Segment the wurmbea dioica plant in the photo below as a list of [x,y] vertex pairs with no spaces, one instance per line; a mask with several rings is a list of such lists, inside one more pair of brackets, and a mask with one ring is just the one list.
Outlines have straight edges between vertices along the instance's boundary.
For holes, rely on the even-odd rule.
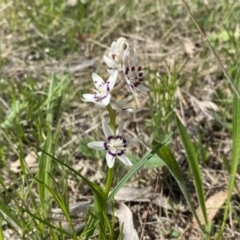
[[131,49],[125,38],[121,37],[116,41],[113,41],[107,55],[103,56],[104,61],[108,67],[107,71],[109,75],[108,79],[105,82],[98,74],[94,73],[92,75],[93,82],[95,86],[95,89],[91,89],[92,93],[83,94],[82,101],[87,102],[94,103],[97,107],[106,108],[109,113],[110,123],[108,124],[106,120],[102,118],[102,126],[105,137],[105,140],[88,143],[88,147],[97,150],[106,150],[106,160],[108,167],[107,179],[104,193],[107,199],[111,187],[113,175],[114,164],[117,159],[127,166],[133,166],[126,154],[127,147],[139,142],[139,139],[127,137],[123,134],[124,126],[123,120],[116,129],[116,119],[117,113],[122,113],[126,112],[131,113],[140,111],[140,109],[136,110],[125,106],[129,101],[123,96],[120,100],[115,97],[120,90],[127,87],[129,94],[134,94],[134,97],[139,97],[139,92],[145,92],[149,89],[143,85],[144,76],[148,73],[138,63],[137,56],[137,52],[135,49]]
[[[133,112],[140,111],[125,107],[127,103],[127,99],[122,99],[120,100],[114,99],[114,94],[127,85],[136,98],[139,96],[137,91],[148,91],[148,88],[143,85],[143,79],[147,72],[143,70],[142,66],[139,65],[137,59],[137,53],[136,49],[133,49],[133,54],[131,54],[130,48],[125,38],[121,37],[116,41],[112,42],[108,55],[103,56],[104,61],[109,68],[107,70],[110,75],[106,83],[96,72],[91,75],[96,89],[92,89],[93,94],[83,94],[82,100],[86,102],[91,102],[100,107],[107,108],[110,116],[110,127],[104,118],[102,121],[102,127],[106,140],[104,141],[92,142],[88,144],[88,147],[98,150],[106,150],[106,160],[109,168],[113,168],[116,158],[126,165],[131,166],[131,162],[125,154],[127,148],[133,144],[139,142],[139,139],[130,138],[123,135],[123,121],[115,131],[116,112]],[[123,80],[119,80],[122,76]]]

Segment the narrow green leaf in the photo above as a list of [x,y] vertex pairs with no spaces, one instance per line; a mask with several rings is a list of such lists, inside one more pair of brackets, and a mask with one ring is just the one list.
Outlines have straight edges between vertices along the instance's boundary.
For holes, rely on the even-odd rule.
[[[101,224],[99,224],[99,227],[102,228],[101,231],[104,232],[109,225],[109,223],[105,221],[109,218],[106,218],[107,208],[107,200],[105,195],[104,192],[101,187],[94,183],[89,180],[83,176],[77,171],[71,167],[69,165],[58,159],[49,153],[46,149],[42,149],[35,145],[31,143],[25,138],[23,139],[30,145],[34,147],[39,151],[40,151],[47,156],[56,161],[67,168],[71,171],[78,176],[83,179],[83,180],[91,189],[93,193],[94,197],[94,211],[98,219]],[[38,179],[40,180],[45,183],[42,179]],[[48,191],[46,187],[45,191]],[[111,231],[111,228],[107,230]],[[41,185],[45,186],[42,184],[41,184]]]
[[[67,207],[66,207],[64,202],[60,195],[59,195],[50,187],[43,182],[38,179],[34,177],[33,177],[35,180],[41,184],[51,193],[58,205],[61,209],[69,224],[72,231],[72,233],[74,237],[75,240],[76,238],[76,236],[73,224],[72,225],[72,221],[70,215],[70,214]],[[53,177],[49,174],[52,180],[56,183]]]
[[[239,163],[240,153],[240,100],[234,93],[233,100],[233,117],[232,138],[233,144],[232,153],[231,172],[231,176],[229,181],[228,192],[228,197],[226,203],[226,207],[224,212],[224,216],[221,228],[221,231],[223,231],[225,227],[225,225],[227,218],[228,213],[232,194],[236,177],[236,175]],[[240,91],[240,69],[238,66],[238,70],[236,78],[235,85],[238,91]]]
[[176,115],[178,129],[179,129],[180,136],[185,149],[188,163],[189,166],[192,174],[198,199],[199,204],[204,218],[205,224],[206,227],[208,224],[207,214],[206,209],[204,192],[202,179],[196,152],[194,148],[194,146],[185,128]]
[[65,88],[66,90],[67,85],[71,82],[71,79],[67,76],[66,76],[63,78],[62,78],[61,82],[58,83],[58,78],[57,80],[56,76],[52,75],[52,78],[49,86],[49,90],[47,98],[41,105],[39,108],[40,109],[47,105],[48,109],[50,105],[51,107],[51,102],[58,96],[62,94],[62,90],[63,92]]
[[27,138],[24,138],[24,142],[25,141],[31,146],[35,148],[39,151],[48,156],[53,160],[54,160],[71,171],[79,177],[83,179],[91,189],[95,194],[99,195],[100,200],[101,199],[104,199],[105,195],[101,187],[96,184],[92,182],[86,178],[73,168],[67,164],[57,158],[48,152],[43,148],[43,149],[30,142],[29,142]]
[[[39,180],[43,182],[47,185],[49,186],[50,184],[50,178],[48,174],[49,173],[51,172],[51,158],[47,155],[44,152],[53,152],[51,151],[52,147],[52,136],[50,131],[49,131],[43,148],[44,150],[39,158],[39,164],[38,173],[37,175]],[[49,193],[47,189],[43,184],[39,183],[38,186],[40,200],[43,205],[43,214],[46,218],[48,212],[49,204],[48,204],[50,197]]]
[[82,138],[79,143],[79,150],[84,156],[89,157],[93,159],[98,160],[100,158],[105,158],[106,154],[104,151],[97,151],[93,149],[91,149],[88,147],[87,146],[88,143],[94,141],[94,139],[90,137],[84,137],[86,138]]
[[123,235],[123,231],[124,225],[123,223],[120,228],[120,232],[118,237],[117,240],[121,240]]
[[20,116],[21,111],[22,111],[27,108],[28,104],[27,102],[20,102],[19,100],[15,100],[17,101],[14,101],[12,105],[7,114],[5,121],[2,123],[0,125],[1,128],[6,129],[12,126],[14,122],[14,121],[19,114]]
[[[150,160],[145,163],[144,168],[155,168],[164,166],[165,164],[160,157],[156,154],[154,154],[151,158]],[[144,156],[145,157],[147,154],[144,155]]]
[[8,219],[11,224],[17,229],[21,229],[21,223],[17,217],[12,214],[12,211],[10,211],[8,206],[2,201],[0,199],[0,212],[4,217]]
[[[144,164],[143,168],[156,168],[164,166],[165,164],[157,154],[155,154]],[[139,162],[139,159],[133,155],[129,154],[127,155],[130,160],[133,164],[135,164]],[[142,159],[148,156],[149,154],[149,152],[147,152],[143,155]]]
[[[194,208],[193,204],[191,203],[190,196],[186,187],[184,179],[180,168],[177,162],[172,153],[168,148],[167,146],[163,145],[158,149],[157,153],[160,158],[164,161],[167,167],[177,182],[190,208],[190,209],[198,224],[203,233],[204,231]],[[153,148],[156,148],[156,146],[159,146],[159,143],[155,141],[153,143]]]
[[70,237],[72,237],[72,234],[67,231],[66,231],[61,228],[59,228],[55,226],[50,223],[49,224],[49,220],[44,220],[41,218],[36,216],[38,215],[34,212],[31,212],[29,209],[21,207],[20,205],[19,208],[21,208],[22,211],[27,213],[28,214],[33,218],[37,220],[43,224],[44,225],[48,226],[49,228],[57,230],[57,231],[65,234]]
[[174,133],[170,133],[162,142],[163,143],[158,143],[155,148],[145,157],[132,167],[126,175],[122,178],[111,192],[108,198],[108,202],[109,202],[113,199],[116,194],[122,187],[135,173],[137,171],[147,163],[158,151],[169,139],[172,135]]
[[3,227],[2,220],[2,216],[0,216],[0,240],[3,240]]
[[81,237],[84,239],[90,239],[92,235],[93,237],[94,232],[97,227],[99,223],[99,219],[98,221],[97,218],[92,212],[89,212],[89,215],[92,217],[88,219],[85,225],[85,227],[82,233],[81,232]]

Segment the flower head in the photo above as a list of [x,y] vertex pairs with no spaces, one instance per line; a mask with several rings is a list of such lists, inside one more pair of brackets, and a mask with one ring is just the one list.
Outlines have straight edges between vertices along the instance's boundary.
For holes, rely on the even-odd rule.
[[115,69],[119,70],[117,71],[122,71],[123,57],[125,52],[128,51],[128,48],[126,48],[126,39],[122,37],[121,37],[116,41],[112,42],[108,55],[104,55],[103,58],[105,62],[108,66],[110,69],[107,70],[110,72],[111,72]]
[[134,50],[133,57],[132,61],[129,56],[129,50],[127,53],[126,51],[124,57],[123,70],[125,75],[126,81],[134,95],[137,96],[138,96],[137,91],[137,89],[145,92],[149,90],[149,89],[142,84],[143,82],[144,77],[147,73],[147,71],[144,71],[142,66],[139,65],[137,59],[137,53],[135,49]]
[[112,90],[116,82],[118,74],[118,72],[116,69],[110,76],[106,83],[104,81],[100,76],[95,73],[92,74],[92,78],[96,88],[92,90],[96,93],[92,94],[83,94],[83,96],[82,101],[87,102],[92,102],[99,106],[104,107],[108,105],[110,103],[111,97],[110,91]]
[[126,39],[122,37],[121,37],[116,41],[112,42],[109,53],[108,52],[108,57],[112,59],[117,63],[122,63],[123,55],[125,47]]
[[139,139],[131,138],[124,137],[122,134],[123,126],[123,121],[116,130],[116,134],[114,134],[112,130],[105,120],[103,120],[102,123],[103,131],[106,138],[106,141],[93,142],[89,143],[88,142],[88,147],[98,150],[103,150],[107,151],[106,155],[106,159],[108,167],[112,168],[115,162],[116,157],[117,158],[124,164],[128,166],[132,166],[131,162],[125,154],[127,147],[130,146],[135,143],[139,142]]

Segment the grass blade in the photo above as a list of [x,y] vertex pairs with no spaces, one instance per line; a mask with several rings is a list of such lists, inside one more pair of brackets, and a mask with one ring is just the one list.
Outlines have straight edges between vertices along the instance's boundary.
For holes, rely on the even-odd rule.
[[205,201],[203,185],[202,179],[196,152],[194,148],[194,146],[186,130],[186,129],[177,116],[176,115],[177,120],[177,124],[182,142],[184,146],[186,153],[188,164],[190,168],[193,177],[195,188],[197,194],[199,205],[200,205],[203,216],[205,223],[206,227],[208,225],[208,221],[207,217]]
[[170,133],[162,142],[157,144],[153,150],[145,157],[131,168],[127,174],[123,177],[111,192],[108,198],[108,202],[109,202],[113,199],[116,194],[121,188],[135,173],[137,171],[155,154],[156,154],[161,147],[167,142],[173,133]]
[[4,202],[0,200],[0,212],[4,217],[8,219],[11,224],[17,229],[21,229],[21,224],[16,216],[13,215],[9,208]]
[[[202,227],[199,219],[194,208],[193,204],[191,203],[190,196],[186,187],[184,179],[180,168],[175,158],[172,153],[168,148],[167,146],[163,145],[158,149],[157,153],[160,158],[164,161],[167,167],[177,182],[190,208],[190,209],[198,224],[200,229],[204,232],[204,229]],[[154,141],[153,144],[153,148],[154,148],[160,144],[158,142]]]
[[[47,185],[50,186],[50,178],[48,174],[51,170],[51,158],[43,152],[42,153],[39,159],[39,163],[38,178]],[[39,195],[41,204],[43,204],[43,214],[46,218],[48,212],[48,208],[49,204],[48,204],[50,196],[50,195],[46,187],[42,184],[38,182]],[[52,146],[52,136],[50,132],[48,134],[43,148],[45,152],[51,152]]]
[[[66,206],[64,201],[60,195],[50,187],[43,182],[36,178],[34,178],[37,182],[43,185],[51,194],[55,200],[58,205],[61,209],[69,224],[70,228],[72,232],[73,238],[76,239],[76,235],[75,233],[74,226],[73,226],[69,211],[67,206]],[[56,185],[55,179],[49,174],[51,178],[54,182]]]
[[23,212],[25,211],[28,215],[37,220],[44,225],[48,226],[51,229],[53,229],[66,235],[70,237],[72,237],[72,234],[67,231],[66,231],[63,229],[55,226],[50,223],[49,220],[46,220],[39,217],[38,218],[36,213],[29,210],[30,209],[24,208],[22,206],[22,210]]
[[1,226],[3,226],[2,222],[2,218],[0,215],[0,240],[3,240],[3,227]]
[[[30,145],[36,148],[37,150],[42,152],[42,155],[46,155],[48,157],[49,161],[54,160],[71,171],[78,176],[83,179],[84,182],[89,186],[93,193],[94,197],[94,211],[100,222],[99,227],[105,229],[103,228],[110,225],[107,221],[106,215],[107,209],[107,204],[105,194],[100,186],[92,182],[83,176],[77,171],[71,167],[67,164],[53,156],[53,155],[49,153],[51,151],[46,151],[45,147],[42,149],[35,145],[31,143],[23,136],[24,140]],[[45,187],[47,186],[46,182],[41,179],[38,179],[39,187],[43,189],[40,191],[46,191],[48,192],[50,188]]]
[[[227,217],[229,209],[232,194],[236,177],[236,175],[239,163],[240,149],[240,100],[234,93],[233,100],[233,121],[232,136],[233,144],[232,153],[231,172],[231,176],[229,181],[228,192],[228,197],[226,203],[226,207],[224,212],[223,223],[222,221],[221,231],[223,231],[225,227]],[[237,88],[239,92],[240,89],[240,68],[238,68],[235,85]]]

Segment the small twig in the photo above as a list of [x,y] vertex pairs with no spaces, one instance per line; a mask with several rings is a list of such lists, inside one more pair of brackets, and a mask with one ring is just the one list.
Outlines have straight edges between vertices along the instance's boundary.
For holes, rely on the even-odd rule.
[[182,0],[182,2],[184,6],[189,14],[192,20],[200,33],[203,40],[204,41],[206,42],[208,47],[213,55],[219,66],[223,72],[230,84],[232,88],[232,89],[238,97],[240,100],[240,94],[234,84],[233,81],[224,67],[215,51],[205,35],[196,21],[191,12],[188,6],[185,1],[186,0]]

